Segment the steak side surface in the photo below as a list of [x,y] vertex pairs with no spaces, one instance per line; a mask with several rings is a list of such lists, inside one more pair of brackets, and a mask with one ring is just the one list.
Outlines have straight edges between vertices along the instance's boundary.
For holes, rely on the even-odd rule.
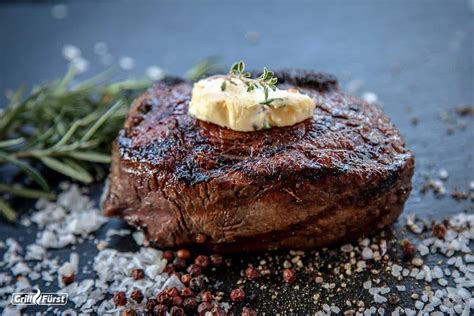
[[249,251],[279,248],[314,248],[354,239],[378,230],[391,223],[398,217],[411,190],[411,180],[414,170],[414,159],[396,128],[379,108],[339,90],[335,77],[325,74],[302,71],[277,72],[280,88],[294,87],[316,99],[314,117],[292,126],[252,132],[237,132],[195,119],[187,114],[193,84],[176,78],[169,78],[157,83],[146,93],[133,103],[124,126],[115,143],[108,190],[103,205],[106,215],[121,217],[131,224],[143,229],[148,240],[158,247],[172,247],[193,244],[196,240],[215,251]]

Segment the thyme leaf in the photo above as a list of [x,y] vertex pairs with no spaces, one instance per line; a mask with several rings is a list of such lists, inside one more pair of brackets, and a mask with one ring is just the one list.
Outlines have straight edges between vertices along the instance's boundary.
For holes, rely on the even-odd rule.
[[224,92],[227,86],[227,82],[234,84],[236,84],[231,80],[235,79],[240,80],[247,88],[247,92],[251,92],[258,88],[263,89],[265,100],[259,103],[268,105],[279,98],[269,98],[269,90],[275,91],[278,79],[273,72],[264,67],[262,74],[258,77],[253,79],[251,77],[251,73],[245,71],[245,63],[241,60],[242,61],[236,62],[232,65],[221,86],[221,90]]

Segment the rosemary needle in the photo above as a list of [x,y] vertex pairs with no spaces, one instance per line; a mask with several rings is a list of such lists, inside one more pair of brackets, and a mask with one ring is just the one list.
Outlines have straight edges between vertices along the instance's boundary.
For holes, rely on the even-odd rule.
[[[29,198],[53,198],[49,185],[42,173],[45,169],[50,169],[76,181],[88,183],[107,173],[111,159],[110,155],[112,143],[123,124],[130,102],[152,84],[149,80],[129,80],[110,82],[112,71],[107,71],[73,86],[76,73],[71,68],[64,77],[42,86],[34,88],[28,96],[24,97],[25,88],[21,87],[10,95],[10,102],[0,114],[0,166],[5,165],[13,166],[33,180],[39,188],[25,188],[0,182],[0,193]],[[214,57],[205,60],[188,71],[188,75],[193,79],[218,70]],[[0,198],[0,212],[7,220],[15,220],[16,214],[5,200]]]

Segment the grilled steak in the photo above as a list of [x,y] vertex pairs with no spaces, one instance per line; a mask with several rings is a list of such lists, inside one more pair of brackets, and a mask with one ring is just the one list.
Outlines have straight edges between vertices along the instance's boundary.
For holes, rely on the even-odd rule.
[[400,214],[411,189],[411,179],[414,169],[414,159],[397,130],[380,109],[339,90],[336,79],[330,75],[301,71],[277,72],[280,88],[295,87],[316,99],[314,117],[293,126],[246,133],[234,131],[194,119],[187,114],[193,84],[171,77],[158,83],[132,105],[124,127],[114,145],[112,169],[109,178],[109,188],[103,205],[106,215],[122,217],[129,223],[141,228],[150,242],[161,247],[183,246],[197,242],[216,251],[248,251],[278,248],[313,248],[353,239],[380,229],[394,221]]

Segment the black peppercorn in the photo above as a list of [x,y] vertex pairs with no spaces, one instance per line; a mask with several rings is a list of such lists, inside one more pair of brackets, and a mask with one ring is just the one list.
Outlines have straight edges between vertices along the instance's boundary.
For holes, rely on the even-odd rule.
[[130,295],[130,296],[135,302],[140,303],[141,303],[144,297],[141,291],[137,289],[134,289]]
[[153,315],[160,316],[165,316],[168,311],[168,307],[166,305],[162,304],[159,304],[155,306],[153,310]]
[[132,274],[132,278],[135,280],[140,280],[144,278],[145,277],[145,273],[143,269],[137,269],[133,270]]
[[237,288],[233,290],[232,290],[230,294],[230,299],[234,302],[239,302],[243,301],[245,297],[245,293],[243,289],[241,288]]
[[293,271],[294,270],[288,269],[284,269],[283,274],[283,278],[285,282],[290,284],[295,282],[296,281],[296,277]]
[[190,258],[191,256],[190,251],[186,249],[179,249],[176,254],[178,258],[184,259],[186,260]]
[[186,287],[181,290],[181,296],[185,298],[186,298],[194,296],[194,292],[188,287]]
[[115,293],[113,299],[114,303],[118,306],[122,306],[126,305],[127,301],[126,295],[125,292],[121,291],[119,291]]
[[220,255],[218,254],[214,254],[210,256],[210,260],[214,266],[218,266],[222,265],[223,261],[223,257]]
[[170,311],[170,315],[173,316],[184,316],[185,314],[184,310],[180,307],[176,306],[173,306]]
[[201,275],[197,277],[191,279],[189,287],[195,292],[199,292],[200,291],[204,288],[206,284],[204,279]]
[[205,268],[209,265],[210,261],[208,257],[204,255],[200,255],[195,258],[195,264],[203,268]]
[[187,272],[193,277],[199,276],[202,272],[202,268],[198,265],[196,264],[192,264],[187,268]]
[[200,296],[202,301],[205,302],[211,302],[213,298],[213,296],[211,292],[212,291],[206,290],[202,292],[201,291]]
[[189,297],[191,298],[186,298],[183,303],[183,305],[184,309],[189,310],[194,310],[197,306],[198,304],[195,298]]
[[253,266],[249,266],[245,271],[245,275],[248,280],[254,280],[258,278],[259,276],[259,272]]
[[149,298],[147,301],[146,305],[146,309],[149,311],[153,311],[155,307],[158,303],[156,299],[154,298]]
[[203,303],[199,304],[197,310],[199,314],[206,312],[211,310],[213,306],[211,303],[207,302],[201,302]]

